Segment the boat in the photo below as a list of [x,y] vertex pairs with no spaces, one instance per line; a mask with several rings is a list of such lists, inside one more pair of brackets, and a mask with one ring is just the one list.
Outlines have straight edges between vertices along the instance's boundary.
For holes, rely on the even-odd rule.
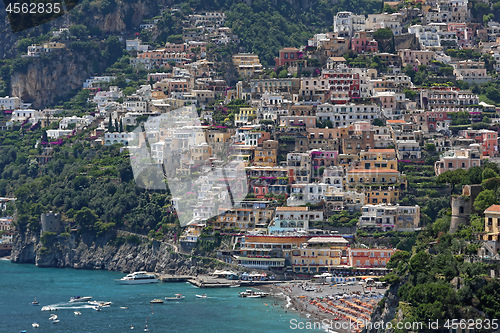
[[160,304],[164,303],[164,300],[158,299],[154,299],[149,302],[152,304]]
[[89,301],[88,303],[91,305],[103,307],[109,307],[112,303],[112,302],[96,301]]
[[43,306],[41,309],[41,311],[57,311],[57,308],[49,306]]
[[49,320],[57,320],[58,318],[58,316],[54,314],[50,314],[52,315],[49,317]]
[[241,297],[248,298],[262,298],[268,296],[269,294],[264,292],[256,291],[248,289],[248,290],[239,293],[240,298]]
[[39,328],[40,325],[36,322],[34,322],[33,324],[32,322],[32,327],[35,328]]
[[200,295],[196,294],[196,297],[199,298],[207,298],[207,295],[205,294]]
[[54,320],[53,319],[52,323],[55,324],[60,322],[60,320],[56,320],[58,319]]
[[93,306],[92,308],[97,311],[101,311],[101,308],[98,304],[97,306]]
[[77,311],[74,311],[74,314],[77,315],[81,315],[81,312]]
[[36,296],[33,302],[31,302],[32,305],[39,306],[40,305],[38,301],[36,300]]
[[242,286],[239,284],[233,284],[229,286],[231,287],[229,288],[234,288]]
[[91,300],[92,298],[92,296],[87,296],[83,297],[79,296],[74,296],[76,297],[70,297],[72,298],[68,301],[72,303],[75,302],[87,302]]
[[139,271],[141,272],[136,272],[129,274],[121,279],[115,280],[121,284],[142,284],[153,283],[157,283],[160,281],[156,278],[155,274],[148,273],[144,271]]
[[173,297],[165,297],[165,300],[170,301],[174,301],[181,300],[185,298],[186,297],[181,294],[175,294],[175,296]]

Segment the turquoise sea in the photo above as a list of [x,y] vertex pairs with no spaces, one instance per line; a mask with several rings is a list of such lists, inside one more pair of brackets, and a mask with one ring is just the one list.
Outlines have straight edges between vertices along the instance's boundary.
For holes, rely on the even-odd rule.
[[[17,333],[23,330],[30,332],[107,332],[144,332],[146,323],[150,332],[208,333],[215,332],[292,332],[289,321],[293,319],[303,321],[297,312],[283,310],[283,301],[274,298],[254,299],[239,298],[238,294],[243,288],[199,289],[187,283],[162,283],[147,285],[119,285],[114,280],[123,277],[122,273],[118,272],[49,268],[39,268],[31,264],[15,264],[5,260],[0,260],[0,333]],[[97,312],[85,304],[68,303],[71,296],[92,296],[93,300],[113,302],[111,306]],[[171,296],[179,292],[186,296],[184,300],[151,305],[149,300]],[[43,305],[57,306],[58,311],[40,311]],[[57,314],[60,323],[54,324],[48,319],[51,313]],[[194,296],[203,293],[208,295],[208,299],[199,299]],[[30,305],[35,297],[40,302],[40,306]],[[39,322],[40,328],[32,328],[32,322]],[[79,316],[74,314],[74,310],[82,312]],[[124,310],[119,307],[129,307]]]

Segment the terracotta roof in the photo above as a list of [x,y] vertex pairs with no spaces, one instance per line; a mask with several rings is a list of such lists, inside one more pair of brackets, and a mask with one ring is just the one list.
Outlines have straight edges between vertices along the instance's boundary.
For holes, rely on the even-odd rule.
[[354,169],[347,172],[349,173],[399,173],[399,171],[397,170],[385,168],[375,168],[371,169]]
[[308,211],[308,208],[310,207],[278,207],[277,206],[276,211]]
[[486,212],[500,212],[500,205],[493,205],[491,206],[484,211]]
[[395,154],[395,149],[369,149],[368,152],[374,152],[385,153],[394,152]]

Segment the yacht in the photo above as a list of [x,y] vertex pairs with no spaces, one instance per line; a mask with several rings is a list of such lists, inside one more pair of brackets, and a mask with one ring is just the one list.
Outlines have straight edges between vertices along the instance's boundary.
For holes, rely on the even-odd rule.
[[82,297],[80,296],[76,296],[74,297],[70,297],[72,298],[68,301],[72,303],[75,302],[87,302],[91,300],[92,298],[92,296],[86,296]]
[[139,284],[154,283],[158,283],[159,281],[154,274],[151,274],[144,271],[140,271],[142,272],[136,272],[129,274],[126,276],[116,281],[120,283],[121,284]]
[[165,297],[165,300],[168,301],[176,301],[181,300],[185,298],[185,296],[181,294],[175,294],[175,296],[173,297]]
[[249,289],[243,292],[240,292],[239,296],[245,298],[261,298],[265,297],[269,295],[268,293],[255,291]]

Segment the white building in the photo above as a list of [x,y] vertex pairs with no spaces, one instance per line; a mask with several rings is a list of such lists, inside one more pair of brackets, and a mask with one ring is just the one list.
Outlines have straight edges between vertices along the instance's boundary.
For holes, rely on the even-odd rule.
[[275,217],[268,228],[270,234],[292,232],[302,230],[308,230],[310,221],[323,221],[323,211],[310,211],[308,207],[277,207],[276,210]]
[[129,51],[134,51],[143,52],[149,50],[149,45],[143,44],[142,45],[142,41],[139,39],[137,38],[133,40],[126,40],[126,50]]
[[351,12],[338,12],[334,18],[334,32],[338,34],[339,37],[344,37],[349,38],[353,36],[353,32],[365,30],[365,19],[364,15],[355,15]]
[[362,208],[362,215],[359,219],[358,228],[371,230],[384,231],[413,231],[420,226],[420,208],[418,205],[414,206],[395,206],[383,204],[377,205],[364,205]]
[[135,133],[133,132],[128,133],[122,132],[115,132],[111,133],[105,133],[104,145],[120,144],[124,145],[128,145],[131,141],[135,139]]
[[114,76],[100,76],[96,77],[92,77],[88,79],[87,78],[83,84],[83,88],[91,88],[98,84],[99,83],[109,83],[116,79],[116,77]]
[[51,129],[46,131],[47,133],[47,137],[53,139],[58,139],[58,138],[67,136],[72,134],[73,130],[67,129]]
[[372,121],[375,119],[380,118],[381,112],[380,106],[375,104],[352,104],[324,104],[318,105],[316,115],[317,119],[320,121],[330,120],[336,128],[337,127],[348,126],[359,120],[367,120]]
[[11,97],[8,96],[4,97],[0,97],[0,111],[3,110],[15,110],[21,108],[22,102],[22,100],[18,97]]

